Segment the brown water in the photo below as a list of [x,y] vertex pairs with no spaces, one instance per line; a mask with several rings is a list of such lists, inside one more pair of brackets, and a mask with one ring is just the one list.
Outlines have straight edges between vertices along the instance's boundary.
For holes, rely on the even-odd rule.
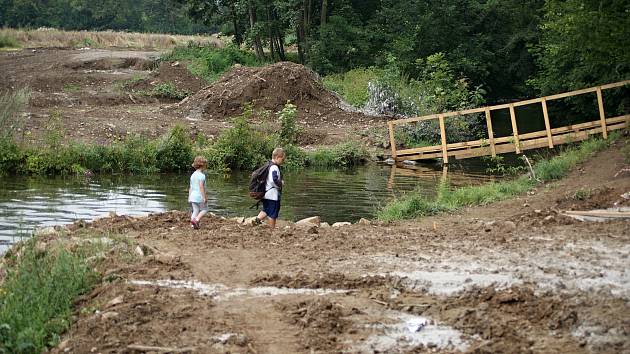
[[[89,178],[81,177],[59,177],[53,178],[17,176],[0,178],[0,251],[8,245],[23,237],[28,237],[34,228],[70,223],[78,219],[89,220],[107,215],[111,212],[118,214],[139,215],[170,210],[185,210],[189,208],[187,201],[188,174],[169,174],[165,175],[137,176],[106,175]],[[291,220],[317,215],[325,222],[349,221],[354,222],[361,218],[372,218],[379,207],[395,197],[416,189],[427,195],[434,195],[437,184],[442,176],[442,170],[418,166],[408,169],[373,164],[349,170],[309,170],[296,172],[285,171],[285,184],[280,219]],[[254,202],[247,194],[249,173],[239,172],[226,177],[207,173],[208,203],[211,211],[222,216],[252,216],[257,212],[249,208]],[[450,168],[449,177],[453,185],[479,184],[493,178],[470,170],[479,171],[482,167]]]

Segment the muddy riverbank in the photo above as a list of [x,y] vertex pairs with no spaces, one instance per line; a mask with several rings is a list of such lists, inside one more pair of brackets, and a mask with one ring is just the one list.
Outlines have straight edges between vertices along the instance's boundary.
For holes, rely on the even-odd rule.
[[51,236],[39,246],[46,249],[46,243],[90,236],[125,241],[112,242],[114,250],[103,252],[103,283],[81,299],[76,310],[77,321],[51,352],[142,352],[153,346],[202,353],[221,352],[280,353],[341,352],[362,353],[383,352],[566,353],[617,353],[630,351],[630,272],[630,221],[582,222],[559,215],[559,209],[605,208],[624,202],[620,195],[630,190],[630,177],[618,173],[625,163],[619,149],[612,148],[599,154],[562,181],[538,188],[531,194],[483,207],[470,208],[459,213],[400,223],[370,222],[336,228],[288,225],[275,230],[239,224],[233,220],[211,217],[204,220],[201,231],[191,230],[186,213],[174,212],[139,218],[120,216],[72,226],[63,236]]

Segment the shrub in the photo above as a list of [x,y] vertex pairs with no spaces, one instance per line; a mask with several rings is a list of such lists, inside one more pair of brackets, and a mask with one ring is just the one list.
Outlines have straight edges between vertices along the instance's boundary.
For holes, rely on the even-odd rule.
[[364,107],[368,100],[368,84],[377,80],[382,74],[382,70],[374,68],[357,68],[342,74],[335,74],[329,75],[323,78],[323,83],[326,88],[337,93],[344,98],[344,100],[354,107],[359,108]]
[[22,152],[14,141],[10,139],[6,138],[0,138],[0,175],[4,175],[9,174],[16,173],[20,167],[23,163],[24,156]]
[[23,123],[20,117],[20,113],[28,102],[31,92],[27,89],[20,89],[13,92],[8,92],[0,94],[0,139],[13,139],[16,131],[22,127]]
[[34,248],[37,239],[32,239],[22,246],[20,256],[7,256],[7,261],[13,264],[7,268],[6,276],[0,290],[0,353],[41,353],[58,342],[60,334],[69,327],[75,298],[89,290],[96,280],[96,275],[86,263],[84,256],[71,253],[61,248],[48,251],[42,254]]
[[14,37],[8,34],[4,34],[0,33],[0,48],[17,48],[21,47],[21,46],[18,40]]
[[281,124],[281,129],[279,135],[279,140],[281,145],[287,145],[295,143],[296,138],[299,132],[299,129],[296,124],[297,108],[294,104],[287,102],[281,111],[277,113],[279,119]]
[[191,140],[187,133],[182,126],[178,125],[173,128],[170,132],[157,143],[156,152],[156,163],[160,171],[181,171],[188,170],[193,159],[192,152],[192,145]]
[[213,147],[217,156],[211,160],[218,164],[219,168],[251,170],[265,161],[270,157],[274,147],[275,139],[263,136],[260,132],[254,131],[247,122],[252,113],[251,109],[246,109],[242,115],[234,119],[234,127],[226,130],[221,133]]
[[180,100],[188,96],[188,93],[184,91],[180,91],[174,84],[169,82],[170,83],[162,83],[155,86],[148,92],[148,95],[156,97],[175,99]]
[[369,154],[363,145],[354,141],[350,141],[335,146],[331,148],[323,148],[315,151],[308,154],[307,160],[309,165],[327,167],[348,167],[360,165],[368,159]]
[[185,60],[190,62],[188,68],[191,73],[204,79],[209,82],[214,82],[226,71],[236,64],[247,66],[259,66],[264,63],[258,61],[253,53],[246,51],[240,49],[234,45],[229,45],[223,48],[218,48],[211,46],[202,46],[192,43],[187,46],[174,48],[172,52],[162,57],[162,60],[170,61],[181,60]]

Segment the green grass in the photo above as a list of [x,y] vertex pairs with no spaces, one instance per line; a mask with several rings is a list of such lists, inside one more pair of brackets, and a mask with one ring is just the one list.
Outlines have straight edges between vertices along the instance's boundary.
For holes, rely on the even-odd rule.
[[[382,220],[387,221],[409,219],[437,214],[443,212],[450,212],[468,206],[483,205],[509,198],[526,192],[535,186],[537,183],[525,176],[512,180],[488,183],[480,186],[469,186],[453,189],[446,183],[439,185],[437,196],[433,198],[426,197],[417,192],[412,193],[392,201],[377,212],[377,217]],[[534,166],[536,177],[542,182],[548,182],[559,179],[565,176],[577,165],[587,160],[596,152],[608,147],[611,142],[617,139],[618,134],[611,134],[608,140],[598,139],[588,140],[578,145],[565,148],[560,154],[550,159],[537,161]]]
[[26,242],[21,247],[12,249],[5,258],[7,274],[0,288],[0,353],[40,353],[58,343],[60,334],[70,327],[73,304],[76,298],[90,289],[97,281],[97,275],[88,264],[86,259],[94,253],[88,249],[79,249],[72,254],[60,246],[43,251],[35,247],[39,239],[35,238]]
[[169,53],[161,58],[162,60],[169,61],[185,61],[189,62],[188,69],[192,74],[200,77],[211,83],[215,81],[235,64],[239,64],[245,66],[260,66],[266,64],[258,61],[253,53],[239,49],[236,46],[230,45],[223,48],[218,48],[211,46],[206,46],[190,45],[183,47],[178,47],[174,49]]
[[81,86],[80,86],[76,84],[65,84],[63,87],[63,91],[69,93],[76,93],[81,91]]
[[9,48],[7,49],[16,48],[20,48],[21,46],[20,42],[15,38],[7,34],[0,34],[0,48]]
[[358,108],[362,108],[368,100],[368,86],[369,82],[377,80],[382,74],[382,70],[374,68],[357,68],[341,74],[335,74],[329,75],[323,78],[323,83],[326,88],[337,93],[344,98],[344,100],[353,106]]

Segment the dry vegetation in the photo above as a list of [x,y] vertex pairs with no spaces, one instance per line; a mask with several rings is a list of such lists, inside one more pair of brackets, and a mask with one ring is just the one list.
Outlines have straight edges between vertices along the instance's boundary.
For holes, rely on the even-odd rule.
[[190,42],[201,44],[212,44],[221,48],[224,42],[215,35],[210,36],[190,35],[153,34],[145,33],[132,33],[108,31],[66,31],[49,28],[42,28],[33,30],[15,29],[4,28],[0,30],[0,37],[12,38],[18,41],[22,47],[32,48],[55,47],[105,47],[140,48],[169,49],[179,45],[184,45]]

